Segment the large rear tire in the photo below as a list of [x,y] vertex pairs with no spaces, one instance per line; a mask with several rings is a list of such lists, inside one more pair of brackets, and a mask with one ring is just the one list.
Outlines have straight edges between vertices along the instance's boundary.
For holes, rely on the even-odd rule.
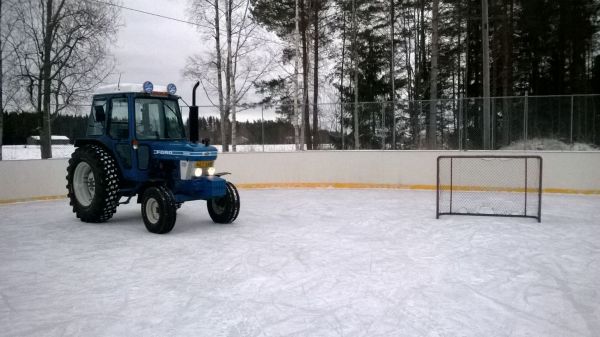
[[231,223],[237,218],[240,208],[240,201],[239,194],[235,186],[231,182],[226,182],[226,194],[222,197],[207,200],[207,206],[210,217],[216,223],[226,224]]
[[143,192],[142,199],[142,216],[146,227],[149,232],[160,234],[164,234],[170,232],[175,225],[176,217],[177,204],[173,195],[172,192],[163,186],[153,186],[148,188]]
[[119,179],[118,170],[114,158],[103,148],[97,145],[87,145],[82,147],[77,148],[72,155],[67,170],[67,183],[68,195],[73,211],[79,219],[85,222],[98,223],[104,222],[110,219],[116,211],[119,199]]

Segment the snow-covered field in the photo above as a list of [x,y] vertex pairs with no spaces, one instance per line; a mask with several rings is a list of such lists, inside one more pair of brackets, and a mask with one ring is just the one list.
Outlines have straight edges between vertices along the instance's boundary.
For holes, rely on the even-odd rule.
[[[2,145],[2,155],[3,160],[14,160],[37,159],[41,159],[41,151],[39,145]],[[74,145],[53,145],[52,150],[53,158],[69,158],[74,150]]]
[[[2,148],[3,160],[10,160],[40,159],[41,157],[40,145],[3,145]],[[53,145],[52,150],[53,158],[69,158],[74,150],[74,145]],[[295,144],[270,144],[268,145],[264,145],[264,152],[288,152],[295,151]],[[237,145],[236,150],[239,152],[263,152],[263,145],[251,144],[246,145]],[[222,145],[216,145],[217,148],[221,153],[222,149]]]
[[435,220],[435,192],[423,191],[375,190],[240,190],[242,207],[239,219],[232,225],[213,225],[202,202],[185,203],[178,213],[177,223],[172,233],[163,236],[146,233],[137,204],[121,206],[113,219],[105,224],[86,224],[75,219],[66,200],[0,205],[0,335],[8,336],[600,336],[600,197],[544,195],[542,224],[532,219],[512,218],[444,216]]

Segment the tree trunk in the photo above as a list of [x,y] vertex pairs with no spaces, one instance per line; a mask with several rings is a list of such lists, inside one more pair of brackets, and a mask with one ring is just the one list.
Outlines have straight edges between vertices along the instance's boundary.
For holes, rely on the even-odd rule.
[[42,160],[52,158],[51,143],[51,130],[50,111],[51,89],[51,54],[53,30],[52,13],[53,6],[52,4],[53,0],[46,0],[46,19],[43,43],[42,70],[43,92],[42,97],[43,101],[42,118],[42,131],[40,135],[41,155]]
[[358,26],[357,28],[356,9],[356,0],[353,0],[352,3],[353,27],[353,51],[354,73],[354,112],[353,116],[354,122],[354,147],[356,150],[360,149],[359,132],[358,109],[358,96],[359,92],[358,83],[358,55],[357,34]]
[[226,66],[226,118],[221,125],[222,131],[224,128],[223,152],[228,152],[227,131],[227,125],[229,114],[231,110],[231,105],[235,103],[232,101],[231,82],[232,70],[231,37],[231,0],[225,0],[226,6],[225,12],[226,24],[227,53]]
[[505,22],[503,33],[503,78],[502,77],[503,85],[503,90],[502,95],[504,96],[503,101],[502,115],[503,119],[503,141],[504,145],[510,145],[510,110],[509,103],[506,97],[512,95],[512,20],[513,0],[505,1],[505,7],[503,10],[503,18]]
[[2,50],[3,52],[2,39],[2,1],[0,1],[0,162],[2,159],[3,133],[3,121],[4,117],[3,102],[3,57]]
[[222,60],[220,44],[220,21],[219,2],[215,0],[214,4],[215,12],[215,36],[216,58],[217,76],[218,82],[219,108],[220,118],[222,122],[220,124],[221,142],[223,147],[223,151],[226,152],[226,134],[225,121],[228,117],[226,108],[224,105],[223,89],[222,80]]
[[433,150],[436,149],[437,125],[437,86],[439,46],[438,26],[439,22],[439,0],[433,0],[432,15],[432,42],[431,40],[432,48],[431,65],[430,88],[430,110],[428,134],[429,149]]
[[344,10],[342,20],[343,20],[342,37],[342,58],[341,63],[340,86],[339,92],[340,96],[340,126],[341,144],[341,148],[345,150],[344,119],[344,111],[345,109],[343,95],[344,73],[345,54],[346,32],[346,18]]
[[426,99],[426,95],[427,89],[426,90],[427,70],[428,67],[427,62],[427,47],[426,43],[425,10],[425,0],[421,0],[420,9],[420,26],[419,30],[420,40],[419,48],[420,64],[420,68],[418,80],[420,82],[418,96],[420,100]]
[[303,131],[304,139],[307,149],[312,149],[311,135],[310,126],[309,103],[308,91],[309,73],[308,37],[308,25],[306,5],[308,0],[303,0],[301,3],[301,28],[302,48],[303,70]]
[[294,39],[295,45],[295,56],[294,79],[294,131],[296,151],[301,150],[300,131],[301,127],[301,123],[298,99],[299,87],[299,78],[298,80],[299,72],[300,42],[299,31],[299,0],[295,0],[295,35]]
[[314,59],[313,70],[314,68],[313,77],[313,123],[312,127],[313,135],[312,143],[313,145],[313,149],[318,149],[319,144],[318,123],[318,86],[319,82],[318,75],[318,67],[319,63],[318,59],[319,55],[319,14],[320,0],[314,0],[314,15],[313,19],[314,25]]
[[[237,127],[236,114],[237,96],[235,79],[236,75],[237,65],[237,52],[239,48],[239,43],[236,47],[236,55],[234,58],[232,55],[232,46],[231,42],[232,36],[232,4],[233,0],[227,0],[229,3],[229,8],[227,14],[228,23],[227,21],[228,46],[228,56],[231,60],[229,61],[231,65],[230,79],[231,101],[231,115],[232,119],[231,126],[231,136],[232,152],[236,152],[237,142]],[[241,35],[241,31],[237,33]]]
[[491,150],[491,124],[490,101],[490,73],[489,50],[489,35],[488,12],[488,0],[482,0],[482,38],[483,60],[482,58],[483,74],[483,150]]
[[390,67],[391,96],[391,101],[392,107],[391,106],[392,115],[392,149],[395,150],[396,148],[396,129],[395,106],[395,61],[394,63],[395,51],[394,29],[395,21],[395,15],[394,0],[390,0],[390,32],[391,44]]

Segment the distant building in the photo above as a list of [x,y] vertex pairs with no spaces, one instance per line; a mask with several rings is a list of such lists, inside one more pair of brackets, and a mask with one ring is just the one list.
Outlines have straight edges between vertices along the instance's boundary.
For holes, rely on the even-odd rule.
[[[52,135],[51,138],[51,144],[54,145],[66,145],[70,144],[70,140],[67,136],[57,135]],[[27,139],[27,144],[30,145],[40,145],[40,136],[35,135],[33,136],[29,136]]]

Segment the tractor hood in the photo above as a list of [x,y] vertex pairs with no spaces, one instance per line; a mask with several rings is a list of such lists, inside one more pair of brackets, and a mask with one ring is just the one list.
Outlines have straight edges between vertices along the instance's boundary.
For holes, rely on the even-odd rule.
[[218,151],[216,147],[212,146],[207,146],[200,144],[190,143],[186,141],[181,141],[175,142],[171,141],[167,142],[159,142],[157,141],[150,144],[152,151],[152,156],[157,159],[162,160],[177,160],[200,161],[207,161],[216,160]]

